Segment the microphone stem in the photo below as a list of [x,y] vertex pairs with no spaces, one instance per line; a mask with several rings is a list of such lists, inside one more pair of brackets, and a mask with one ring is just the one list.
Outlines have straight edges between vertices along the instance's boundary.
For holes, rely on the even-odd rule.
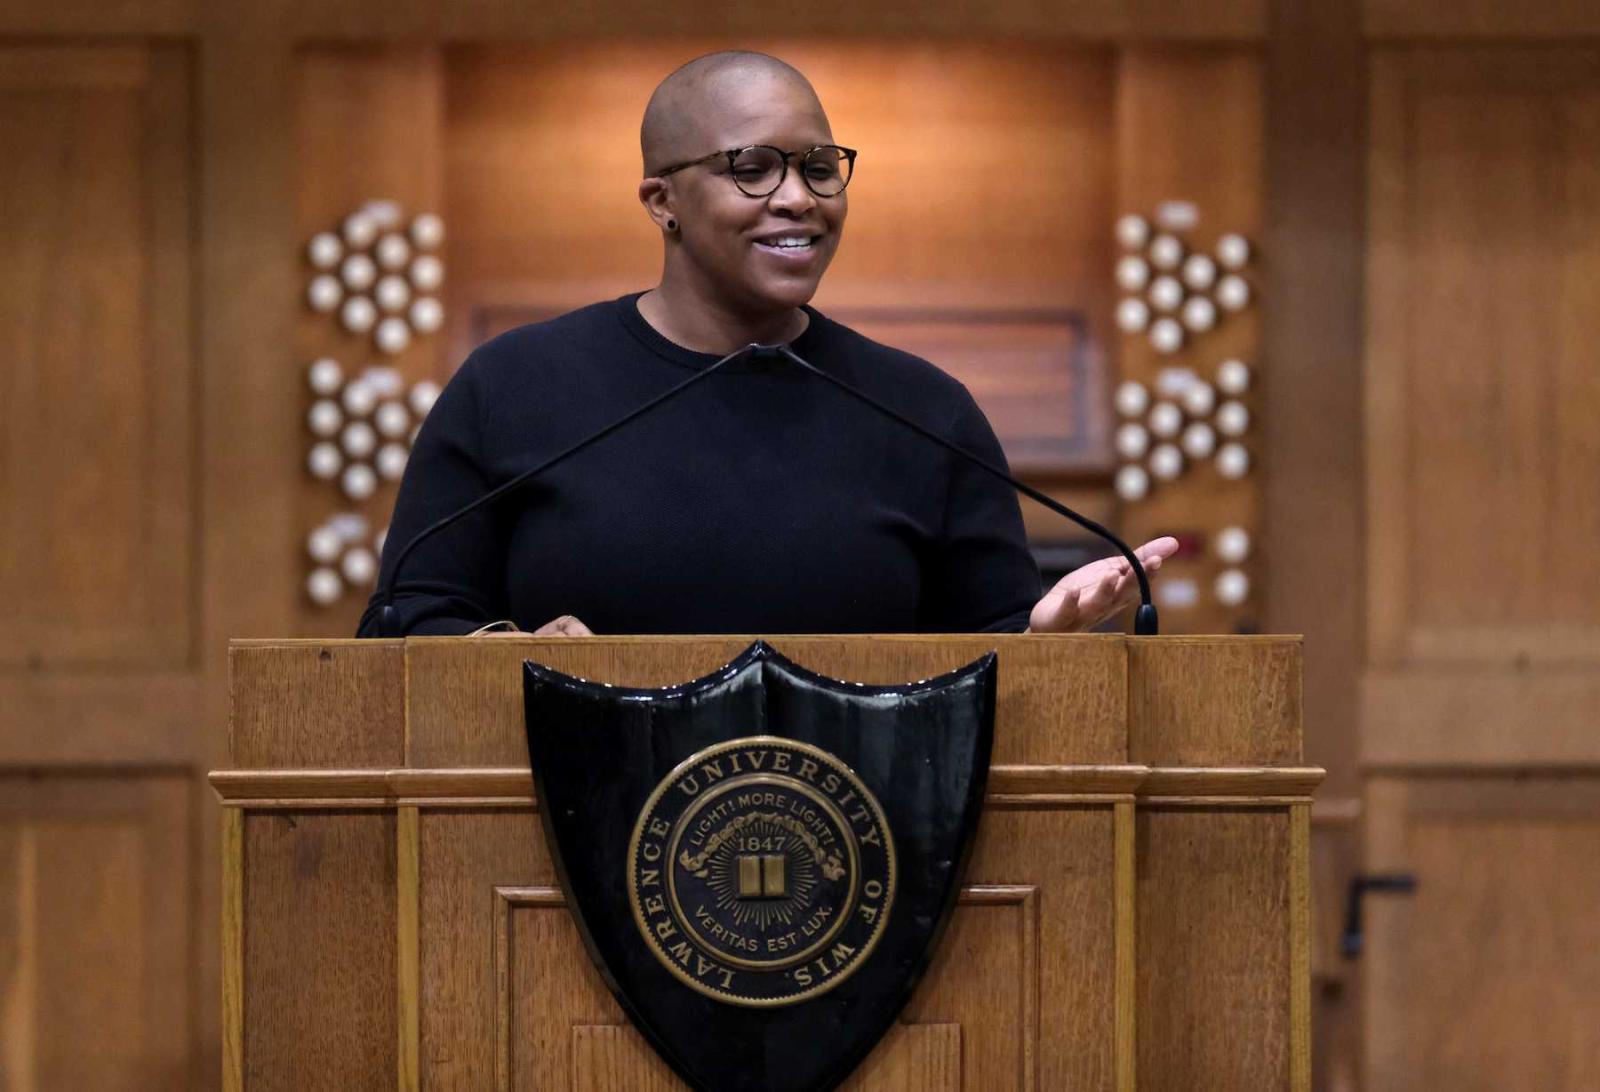
[[417,546],[477,509],[487,507],[533,478],[547,471],[631,423],[715,373],[725,365],[763,347],[753,343],[736,350],[623,416],[544,461],[520,473],[483,495],[438,520],[413,537],[398,554],[385,584],[379,616],[379,630],[383,637],[400,637],[398,611],[393,602],[394,591],[402,565]]
[[1135,630],[1137,635],[1155,635],[1158,631],[1156,611],[1152,603],[1148,578],[1143,566],[1130,547],[1118,536],[1097,522],[1081,515],[987,461],[973,454],[840,379],[816,367],[784,345],[771,347],[793,363],[868,406],[968,461],[1049,509],[1067,518],[1114,545],[1131,566],[1140,590],[1141,605],[1136,615]]

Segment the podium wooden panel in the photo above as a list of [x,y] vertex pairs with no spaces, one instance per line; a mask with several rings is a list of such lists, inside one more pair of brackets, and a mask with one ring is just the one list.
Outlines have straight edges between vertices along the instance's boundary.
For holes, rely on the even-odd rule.
[[[994,764],[976,849],[952,923],[926,978],[895,1027],[845,1087],[878,1090],[1309,1088],[1309,804],[1321,771],[1302,767],[1298,638],[964,635],[769,638],[783,653],[818,671],[859,682],[899,682],[945,671],[998,648],[1001,664]],[[575,675],[627,685],[662,685],[706,674],[749,644],[744,637],[528,639],[237,641],[232,648],[231,769],[212,774],[224,807],[224,1086],[230,1089],[499,1088],[618,1092],[682,1087],[630,1026],[592,967],[566,910],[537,820],[521,720],[521,660],[532,657]]]

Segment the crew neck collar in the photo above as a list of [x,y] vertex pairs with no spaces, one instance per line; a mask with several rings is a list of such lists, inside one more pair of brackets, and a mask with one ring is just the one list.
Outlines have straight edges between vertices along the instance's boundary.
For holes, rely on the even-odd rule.
[[[662,335],[643,317],[636,304],[645,291],[638,291],[618,298],[614,303],[619,318],[626,329],[649,350],[658,356],[680,366],[702,371],[722,358],[719,354],[699,352],[679,345]],[[828,321],[807,303],[801,307],[808,317],[807,327],[787,345],[804,357],[817,338],[821,324]],[[723,371],[771,371],[764,363],[740,359],[725,366]]]

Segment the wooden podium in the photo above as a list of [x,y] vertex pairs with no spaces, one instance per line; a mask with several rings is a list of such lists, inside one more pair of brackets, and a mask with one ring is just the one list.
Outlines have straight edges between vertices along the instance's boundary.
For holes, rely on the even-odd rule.
[[[999,649],[999,692],[993,766],[976,848],[957,909],[929,972],[900,1020],[846,1087],[914,1092],[1309,1088],[1309,798],[1323,771],[1302,766],[1298,637],[957,636],[769,637],[783,654],[826,675],[863,682],[902,682],[943,672]],[[224,807],[224,1087],[228,1089],[524,1089],[629,1092],[683,1087],[628,1024],[592,966],[565,908],[534,808],[522,721],[521,661],[531,658],[584,678],[630,685],[665,685],[699,676],[735,657],[750,637],[411,639],[403,641],[237,641],[232,648],[231,756],[235,768],[211,775]]]

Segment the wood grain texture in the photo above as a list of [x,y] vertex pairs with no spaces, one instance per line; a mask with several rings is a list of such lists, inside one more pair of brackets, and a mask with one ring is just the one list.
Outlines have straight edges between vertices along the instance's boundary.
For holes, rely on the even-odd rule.
[[[892,635],[871,637],[769,636],[775,647],[811,670],[860,682],[901,682],[958,668],[993,650],[1000,650],[994,761],[1001,764],[1049,764],[1069,754],[1076,763],[1119,763],[1127,760],[1123,738],[1128,688],[1123,640],[1116,636],[1051,636],[992,634],[949,637]],[[601,637],[580,639],[517,639],[410,638],[406,642],[409,729],[408,765],[437,766],[447,754],[456,762],[483,765],[526,764],[527,752],[522,716],[522,660],[530,659],[578,676],[626,685],[655,686],[681,682],[709,673],[741,652],[754,638]]]
[[1600,12],[1583,0],[1534,0],[1530,3],[1510,4],[1486,0],[1363,0],[1361,7],[1363,28],[1367,37],[1375,41],[1464,39],[1494,42],[1509,40],[1543,40],[1562,42],[1600,34]]
[[[22,767],[103,766],[122,765],[163,766],[187,756],[194,747],[195,726],[204,720],[204,679],[192,671],[110,672],[92,666],[58,670],[0,672],[0,765]],[[216,765],[208,760],[197,765]]]
[[[1267,633],[1303,633],[1304,760],[1329,771],[1319,796],[1353,799],[1359,792],[1357,731],[1361,712],[1358,688],[1364,650],[1364,501],[1362,377],[1366,179],[1367,50],[1358,0],[1281,0],[1271,5],[1265,52],[1265,220],[1262,340],[1262,415],[1264,527],[1262,533]],[[1347,825],[1333,834],[1319,829],[1310,842],[1315,983],[1310,996],[1312,1034],[1293,1041],[1297,1062],[1303,1047],[1311,1053],[1313,1087],[1332,1090],[1354,1089],[1359,1062],[1359,1014],[1353,974],[1337,949],[1346,891],[1361,863],[1352,845],[1360,831]]]
[[1141,802],[1163,803],[1174,797],[1235,798],[1254,800],[1307,799],[1323,779],[1324,771],[1313,767],[1211,768],[1202,767],[1186,768],[1161,767],[1150,769],[1137,789]]
[[[190,76],[182,50],[131,46],[0,48],[0,145],[8,150],[0,169],[0,216],[14,226],[0,280],[0,465],[0,552],[0,619],[15,636],[0,653],[0,666],[53,670],[63,667],[182,668],[189,664],[194,617],[194,384],[189,283],[192,257]],[[66,452],[67,458],[39,458],[43,451]]]
[[[959,1092],[961,1085],[961,1035],[959,1025],[898,1024],[889,1030],[880,1044],[856,1072],[839,1087],[850,1092]],[[676,1092],[687,1087],[631,1026],[582,1025],[572,1028],[573,1088],[579,1092]]]
[[[1592,366],[1592,347],[1600,332],[1595,284],[1600,284],[1600,208],[1591,197],[1600,180],[1600,55],[1591,48],[1391,51],[1373,63],[1366,382],[1370,656],[1377,667],[1443,663],[1514,670],[1600,663],[1600,559],[1583,545],[1600,533],[1600,501],[1591,485],[1600,451],[1600,376]],[[1524,563],[1536,548],[1541,564]]]
[[1129,674],[1129,760],[1154,766],[1260,766],[1301,764],[1301,657],[1298,637],[1206,638],[1128,638]]
[[1109,805],[1043,811],[986,813],[956,912],[926,976],[900,1019],[907,1023],[953,1023],[962,1027],[962,1088],[1007,1089],[1110,1088],[1115,1068],[1113,1037],[1115,992],[1113,838]]
[[[574,1079],[573,1056],[569,1046],[572,1026],[621,1024],[625,1017],[593,968],[557,887],[496,890],[493,954],[495,962],[499,1088],[505,1090],[572,1087]],[[560,991],[546,988],[551,981],[564,983]]]
[[[1132,1087],[1136,1072],[1158,1083],[1192,1063],[1222,1081],[1288,1080],[1292,1058],[1306,1057],[1304,1009],[1294,1003],[1291,975],[1310,969],[1291,955],[1307,924],[1293,914],[1291,873],[1306,862],[1292,855],[1288,807],[1305,802],[1322,771],[1294,766],[1157,768],[1115,763],[1072,765],[997,764],[965,888],[944,942],[905,1014],[906,1023],[958,1027],[961,1087],[1033,1089]],[[247,831],[288,836],[268,822],[315,822],[316,844],[354,840],[389,869],[386,886],[359,887],[360,918],[386,913],[391,928],[388,966],[404,968],[410,933],[403,908],[415,825],[417,1084],[560,1088],[582,1079],[572,1028],[622,1026],[623,1016],[592,968],[562,900],[537,823],[529,773],[519,766],[385,766],[221,771],[212,779],[226,805],[247,809]],[[723,662],[746,644],[743,639],[609,639],[573,641],[410,641],[403,651],[452,652],[425,670],[391,671],[396,643],[375,643],[371,664],[409,694],[413,747],[423,741],[448,763],[451,727],[481,725],[485,703],[510,704],[503,680],[533,648],[576,675],[621,682],[676,683]],[[1277,707],[1299,695],[1282,681],[1299,650],[1293,640],[1178,640],[1164,678],[1144,687],[1146,710],[1214,683],[1210,662],[1256,680],[1194,698],[1255,735],[1243,752],[1298,729],[1298,717]],[[1068,718],[1027,714],[1086,692],[1090,708],[1133,709],[1109,691],[1108,679],[1126,686],[1129,643],[1120,638],[1011,638],[1008,653],[1034,648],[1042,685],[1018,704],[1016,751],[1031,754],[1074,752]],[[927,638],[842,638],[777,639],[797,660],[846,677],[905,679],[965,663],[989,637]],[[383,1016],[381,1072],[399,1080],[407,1048],[405,970],[399,970]],[[1068,685],[1047,671],[1048,653],[1085,654],[1097,667]],[[278,646],[305,670],[322,670],[321,650],[352,644],[300,641]],[[262,645],[241,645],[262,677],[292,678]],[[594,1080],[625,1080],[634,1062],[612,1059],[623,1070],[592,1070]],[[483,737],[456,731],[461,752],[481,755]],[[923,1062],[896,1060],[883,1073],[923,1072]],[[1230,644],[1255,673],[1217,651]],[[432,719],[432,735],[416,730],[424,708]]]
[[[683,60],[711,49],[771,39],[773,21],[754,10],[724,1],[690,12],[629,0],[593,7],[546,7],[492,0],[465,7],[435,2],[414,3],[397,9],[378,0],[352,0],[333,6],[297,0],[284,16],[286,32],[312,38],[359,39],[375,36],[392,39],[489,40],[589,39],[645,36],[686,40]],[[1015,0],[980,9],[944,5],[915,9],[853,5],[837,0],[795,10],[782,26],[792,35],[939,38],[960,35],[1079,40],[1250,42],[1264,33],[1267,6],[1263,0],[1208,0],[1180,5],[1169,0],[1105,0],[1047,9]]]
[[1600,737],[1594,730],[1595,710],[1600,709],[1600,674],[1584,666],[1482,670],[1442,665],[1365,671],[1359,689],[1363,736],[1361,742],[1363,763],[1371,767],[1446,765],[1511,766],[1591,765],[1600,762]]
[[[187,737],[197,773],[228,764],[229,639],[240,634],[288,633],[292,602],[299,591],[298,544],[285,541],[294,523],[288,503],[295,482],[284,470],[303,459],[303,376],[286,366],[284,337],[301,290],[294,251],[283,244],[293,233],[293,150],[290,47],[277,25],[281,0],[239,6],[197,5],[200,36],[182,44],[194,59],[196,271],[196,358],[204,380],[198,384],[196,411],[204,423],[196,482],[200,571],[194,656],[202,711],[189,722]],[[214,999],[221,990],[218,927],[218,823],[200,824],[202,876],[197,882],[195,945],[197,996]],[[200,1004],[192,1026],[197,1073],[214,1075],[222,1068],[220,1010],[213,1004]]]
[[11,3],[0,9],[0,33],[73,37],[119,35],[177,36],[194,33],[200,24],[195,0],[123,0],[109,5],[92,0],[70,0],[57,4],[25,0]]
[[419,891],[419,812],[415,806],[401,806],[396,811],[396,870],[397,1034],[397,1086],[401,1092],[415,1092],[420,1087],[419,1054],[420,966]]
[[954,1024],[897,1024],[886,1033],[879,1046],[841,1087],[849,1092],[959,1092],[962,1088],[962,1053],[961,1026]]
[[188,785],[182,774],[153,772],[111,776],[54,771],[0,772],[0,1087],[128,1089],[183,1086],[197,1078],[190,1065],[189,1021],[195,1001],[186,972],[191,965],[188,935],[193,923],[189,902],[191,831],[195,820]]
[[394,766],[404,765],[405,654],[401,642],[309,641],[272,645],[236,643],[231,647],[232,704],[230,716],[230,742],[233,764],[245,767],[273,766],[302,767]]
[[245,1085],[250,1090],[325,1088],[393,1089],[397,1084],[396,818],[392,813],[306,813],[245,816],[245,978],[247,993],[244,1045]]
[[[1595,708],[1600,707],[1600,565],[1585,544],[1600,526],[1593,471],[1600,448],[1600,386],[1593,367],[1600,261],[1600,53],[1589,44],[1509,42],[1378,47],[1371,60],[1366,395],[1368,669],[1361,681],[1361,759],[1371,772],[1365,808],[1368,870],[1415,872],[1415,894],[1369,896],[1362,973],[1366,1087],[1580,1088],[1600,1079],[1594,1003],[1600,971],[1592,957],[1593,869],[1572,867],[1597,849]],[[1476,36],[1490,29],[1536,37],[1571,21],[1578,9],[1559,4],[1488,6],[1367,4],[1368,26],[1387,34]]]
[[[384,805],[408,807],[533,807],[536,803],[531,771],[516,767],[487,768],[294,770],[217,770],[210,775],[211,784],[222,803],[256,809],[292,807],[367,808]],[[1049,807],[1072,803],[1111,802],[1129,798],[1144,783],[1150,771],[1140,766],[991,766],[986,800],[995,807]],[[1165,772],[1162,784],[1174,791],[1204,791],[1219,794],[1302,793],[1313,770],[1201,770]]]
[[[944,1023],[962,1029],[956,1041],[963,1088],[1028,1089],[1059,1087],[1045,1083],[1070,1057],[1078,1074],[1095,1071],[1095,1060],[1083,1060],[1085,1040],[1040,1036],[1041,1020],[1069,1018],[1051,1028],[1079,1027],[1084,1020],[1109,1023],[1108,1014],[1089,1003],[1076,1011],[1062,1004],[1064,960],[1085,964],[1096,953],[1109,955],[1109,934],[1089,948],[1072,944],[1073,951],[1050,952],[1046,944],[1082,929],[1071,915],[1078,908],[1065,904],[1045,918],[1036,887],[1019,885],[974,885],[963,890],[949,937],[903,1019],[910,1024]],[[551,886],[498,890],[506,911],[496,918],[496,967],[504,989],[500,996],[503,1087],[559,1084],[566,1052],[557,1049],[564,1013],[614,1005],[585,959],[574,927],[563,912],[548,918],[541,912],[565,907],[558,890]],[[942,1071],[949,1058],[949,1047],[896,1044],[891,1036],[864,1066],[890,1087]],[[572,972],[593,982],[576,991],[576,1000],[550,994],[534,999],[515,992],[521,960],[535,961],[551,973],[576,958]],[[1071,976],[1091,978],[1089,994],[1109,997],[1111,968],[1085,966]],[[518,925],[517,907],[541,911],[539,928],[529,933]],[[1110,1086],[1107,1078],[1074,1087]]]
[[1289,809],[1290,851],[1287,863],[1289,892],[1288,920],[1289,966],[1289,1087],[1297,1092],[1310,1092],[1313,1075],[1311,1049],[1312,1043],[1311,962],[1312,938],[1311,915],[1311,804],[1307,802],[1292,804]]
[[1361,798],[1320,798],[1311,805],[1311,954],[1310,958],[1312,1087],[1318,1089],[1353,1089],[1359,1087],[1362,1062],[1361,964],[1346,958],[1340,950],[1350,879],[1363,870],[1362,847]]
[[1113,805],[1114,956],[1115,976],[1114,1054],[1115,1058],[1114,1082],[1117,1092],[1130,1092],[1137,1087],[1137,982],[1136,967],[1137,952],[1136,931],[1136,829],[1135,810],[1131,801]]
[[0,950],[0,1027],[0,1076],[15,1087],[32,1088],[37,1086],[38,1031],[36,1014],[39,993],[38,970],[38,905],[34,895],[38,871],[38,840],[33,830],[13,824],[0,825],[0,916],[0,936],[6,939]]
[[1204,812],[1141,807],[1138,816],[1138,914],[1139,1082],[1151,1088],[1280,1088],[1290,1086],[1293,1030],[1290,1022],[1292,957],[1290,932],[1291,834],[1288,810],[1214,809]]
[[1362,381],[1367,82],[1358,0],[1278,0],[1270,9],[1271,27],[1265,54],[1265,203],[1262,334],[1261,431],[1265,472],[1261,488],[1265,519],[1260,545],[1265,591],[1264,631],[1304,634],[1305,753],[1308,761],[1329,769],[1328,793],[1357,793],[1356,742],[1358,703],[1350,681],[1358,677],[1364,648],[1363,539],[1364,507]]
[[221,1082],[224,1092],[244,1092],[245,961],[244,949],[245,907],[244,878],[244,811],[237,809],[227,809],[222,812],[221,977],[222,988],[221,1005],[222,1064]]
[[1600,1080],[1600,947],[1594,943],[1595,906],[1600,898],[1600,874],[1591,865],[1600,849],[1600,777],[1592,774],[1557,777],[1494,776],[1372,779],[1367,793],[1369,869],[1414,872],[1419,882],[1413,894],[1369,897],[1366,906],[1366,1084],[1374,1092],[1415,1087],[1584,1089]]
[[510,912],[499,889],[542,888],[560,901],[536,813],[525,809],[487,812],[468,810],[425,812],[419,816],[419,932],[426,941],[420,945],[419,1074],[424,1087],[469,1088],[507,1087],[496,1075],[503,1067],[509,1081],[509,1040],[498,1015],[506,992],[495,976],[507,953],[496,947],[499,928]]
[[613,1025],[579,1025],[572,1028],[571,1047],[573,1062],[572,1092],[679,1092],[688,1088],[632,1027]]

